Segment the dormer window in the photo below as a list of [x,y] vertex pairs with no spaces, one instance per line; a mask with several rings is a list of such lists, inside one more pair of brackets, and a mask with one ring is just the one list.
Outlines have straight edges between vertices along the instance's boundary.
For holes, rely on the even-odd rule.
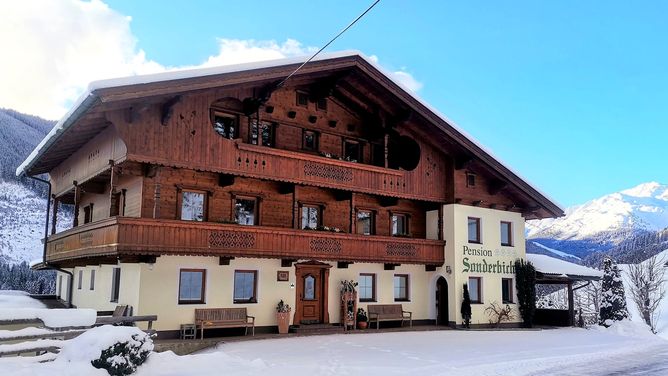
[[237,115],[216,112],[213,115],[213,127],[216,132],[223,137],[230,139],[234,139],[238,137],[238,119]]
[[476,183],[476,175],[472,173],[468,172],[466,174],[466,186],[469,187],[475,187]]

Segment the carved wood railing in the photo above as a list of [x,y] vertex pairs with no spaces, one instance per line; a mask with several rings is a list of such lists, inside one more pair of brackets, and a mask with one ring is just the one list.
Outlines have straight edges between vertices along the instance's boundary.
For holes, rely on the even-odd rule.
[[229,257],[249,257],[295,259],[311,259],[356,262],[371,262],[405,264],[441,265],[444,261],[444,241],[434,240],[373,236],[306,230],[198,222],[119,217],[115,217],[78,227],[50,237],[47,244],[47,260],[53,262],[82,257],[137,255],[199,255]]

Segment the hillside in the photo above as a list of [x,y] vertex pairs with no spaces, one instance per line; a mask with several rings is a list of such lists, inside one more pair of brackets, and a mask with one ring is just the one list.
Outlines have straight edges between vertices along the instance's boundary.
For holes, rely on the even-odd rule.
[[[0,263],[8,263],[12,264],[24,261],[28,262],[41,257],[43,248],[41,241],[43,237],[46,203],[45,197],[47,190],[46,185],[27,178],[18,179],[14,176],[16,168],[50,130],[54,123],[34,116],[22,114],[12,110],[0,109]],[[58,221],[63,224],[70,222],[72,216],[63,210],[63,218]]]
[[600,197],[584,204],[567,209],[565,217],[527,222],[527,238],[530,243],[585,259],[592,255],[611,252],[627,254],[632,247],[636,250],[652,246],[654,239],[658,242],[661,236],[656,234],[668,227],[668,186],[653,182],[648,182],[632,188]]

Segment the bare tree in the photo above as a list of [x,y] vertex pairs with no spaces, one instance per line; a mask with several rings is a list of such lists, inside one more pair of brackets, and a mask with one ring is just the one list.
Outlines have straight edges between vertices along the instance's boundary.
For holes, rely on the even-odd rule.
[[656,332],[656,324],[660,315],[660,311],[658,308],[666,292],[663,285],[665,271],[664,267],[665,261],[662,257],[655,256],[636,264],[630,264],[627,272],[631,286],[631,291],[633,299],[643,319],[655,334]]

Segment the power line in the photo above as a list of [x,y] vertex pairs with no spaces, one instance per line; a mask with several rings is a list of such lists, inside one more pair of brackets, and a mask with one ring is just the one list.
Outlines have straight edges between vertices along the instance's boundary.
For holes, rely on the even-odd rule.
[[326,44],[316,52],[308,59],[304,62],[284,79],[276,86],[276,90],[277,89],[283,86],[289,78],[290,78],[299,70],[313,59],[321,52],[326,48],[350,28],[364,16],[374,7],[381,1],[377,0],[372,4],[362,13],[343,29]]

